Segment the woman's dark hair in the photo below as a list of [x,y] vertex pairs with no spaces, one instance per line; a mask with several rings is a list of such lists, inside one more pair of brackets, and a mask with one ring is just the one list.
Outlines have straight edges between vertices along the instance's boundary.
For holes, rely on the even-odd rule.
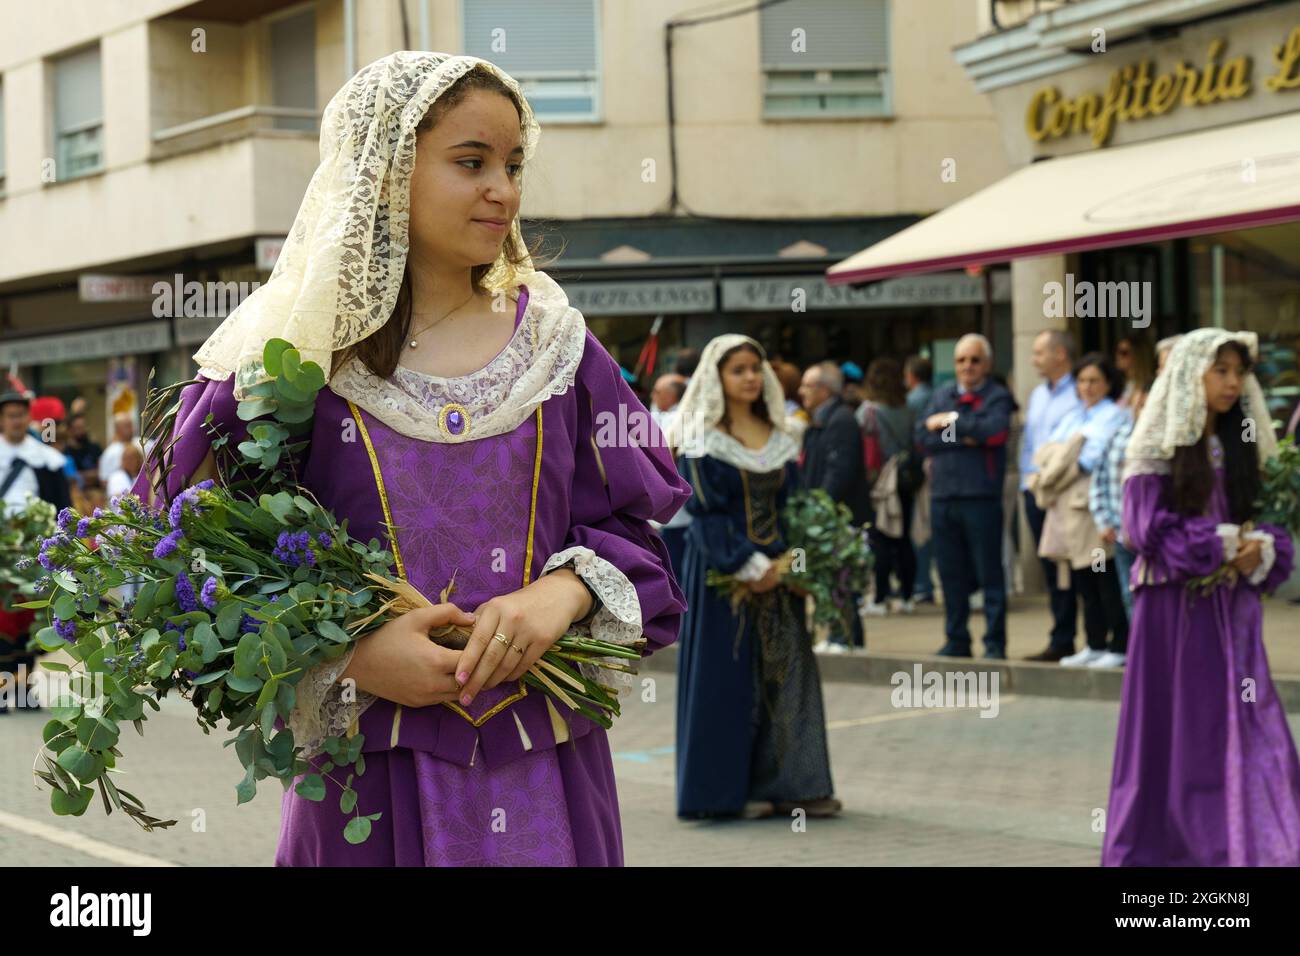
[[906,360],[904,368],[920,382],[931,385],[933,378],[933,366],[930,360],[918,354],[910,356]]
[[[1224,479],[1231,520],[1241,524],[1253,517],[1260,486],[1258,451],[1256,442],[1244,440],[1244,416],[1240,398],[1230,409],[1216,418],[1214,431],[1221,443],[1224,455]],[[1171,465],[1172,479],[1172,501],[1175,512],[1186,515],[1203,515],[1207,509],[1214,486],[1214,474],[1208,450],[1208,439],[1203,435],[1194,445],[1176,447]],[[1251,366],[1248,350],[1239,342],[1228,342],[1219,348],[1216,359],[1228,348],[1238,353],[1244,374]]]
[[784,396],[787,401],[798,401],[798,390],[801,383],[802,374],[797,365],[787,361],[779,360],[770,363],[782,387]]
[[[412,297],[410,260],[408,256],[394,309],[388,321],[380,328],[362,340],[335,353],[332,360],[332,371],[339,368],[354,356],[379,378],[386,378],[393,375],[411,328]],[[461,103],[472,91],[483,91],[497,93],[506,97],[512,102],[520,116],[521,136],[526,134],[523,124],[523,106],[513,91],[494,74],[482,66],[476,66],[466,73],[433,102],[415,131],[416,135],[432,130],[446,113]],[[539,248],[527,249],[508,231],[503,246],[504,258],[516,267],[524,265],[531,250],[535,269],[545,266]],[[470,273],[472,287],[477,294],[486,294],[490,291],[483,284],[483,280],[495,263],[484,263],[472,267]]]
[[1127,378],[1136,389],[1149,390],[1155,377],[1157,359],[1154,346],[1148,337],[1139,333],[1130,333],[1121,337],[1116,344],[1127,344],[1131,354],[1131,370]]
[[[716,366],[720,379],[722,374],[722,369],[732,356],[743,350],[749,351],[762,361],[764,357],[759,350],[749,343],[742,343],[724,352],[718,361]],[[764,397],[761,395],[751,403],[751,409],[754,415],[769,425],[773,425]],[[725,400],[725,386],[724,388],[723,413],[719,423],[726,432],[734,437],[731,431],[731,424],[729,408]]]
[[900,407],[906,404],[906,391],[902,375],[902,368],[897,360],[887,357],[875,358],[869,365],[865,375],[865,393],[868,400],[891,407]]
[[1092,367],[1097,368],[1107,382],[1107,398],[1116,399],[1121,395],[1124,385],[1124,377],[1115,367],[1107,356],[1100,352],[1091,352],[1086,354],[1076,362],[1073,368],[1073,374],[1076,380],[1081,372],[1087,368]]
[[699,350],[692,348],[682,348],[677,353],[672,366],[672,372],[690,378],[696,371],[701,355]]

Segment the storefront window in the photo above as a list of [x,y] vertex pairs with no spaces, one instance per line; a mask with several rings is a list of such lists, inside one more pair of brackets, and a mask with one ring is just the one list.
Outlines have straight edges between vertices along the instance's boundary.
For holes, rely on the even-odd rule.
[[1256,332],[1260,340],[1260,360],[1256,371],[1278,431],[1295,431],[1300,400],[1300,376],[1295,359],[1300,348],[1300,222],[1275,226],[1196,238],[1190,242],[1191,271],[1196,283],[1195,308],[1199,325]]

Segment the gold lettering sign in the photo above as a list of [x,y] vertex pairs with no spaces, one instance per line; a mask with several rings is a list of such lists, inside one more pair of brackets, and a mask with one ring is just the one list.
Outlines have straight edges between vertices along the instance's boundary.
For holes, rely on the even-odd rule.
[[[1118,124],[1164,115],[1177,106],[1193,108],[1239,99],[1252,92],[1252,59],[1245,55],[1221,60],[1227,41],[1215,38],[1208,46],[1205,62],[1199,67],[1180,61],[1167,71],[1158,74],[1152,60],[1143,60],[1114,71],[1104,93],[1086,93],[1066,99],[1054,85],[1041,88],[1031,96],[1025,116],[1026,132],[1035,143],[1086,132],[1095,147],[1106,146]],[[1278,92],[1300,88],[1300,26],[1296,26],[1283,44],[1274,48],[1273,59],[1277,71],[1263,82],[1267,91]]]
[[1300,25],[1292,30],[1284,45],[1274,48],[1274,61],[1278,69],[1277,73],[1265,81],[1266,88],[1275,92],[1300,87]]

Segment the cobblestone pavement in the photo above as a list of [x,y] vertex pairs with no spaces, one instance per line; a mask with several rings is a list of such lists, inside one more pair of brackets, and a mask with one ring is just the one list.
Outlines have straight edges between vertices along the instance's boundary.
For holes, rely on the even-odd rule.
[[[1118,707],[1113,703],[1002,695],[996,718],[981,718],[977,710],[895,709],[887,687],[842,683],[825,686],[832,770],[846,812],[838,819],[809,820],[801,833],[790,820],[681,822],[674,815],[674,677],[654,673],[654,703],[634,697],[611,736],[620,793],[628,865],[1096,865],[1102,837],[1093,826],[1106,799]],[[83,818],[57,818],[48,811],[48,794],[36,791],[29,771],[45,715],[19,712],[0,717],[0,849],[5,865],[91,866],[153,864],[270,865],[277,837],[280,787],[272,781],[251,805],[235,807],[234,786],[240,776],[234,754],[220,746],[225,735],[199,735],[183,702],[175,702],[149,721],[147,742],[128,729],[122,739],[129,776],[122,784],[142,798],[154,814],[180,820],[174,829],[148,834],[117,813],[106,819],[97,800]]]

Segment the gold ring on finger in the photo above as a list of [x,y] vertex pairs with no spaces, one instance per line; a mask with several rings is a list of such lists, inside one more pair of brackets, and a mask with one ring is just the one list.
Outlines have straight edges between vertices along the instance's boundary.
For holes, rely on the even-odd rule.
[[502,643],[508,647],[512,646],[511,639],[498,631],[492,638]]
[[522,655],[524,654],[524,649],[517,645],[512,644],[510,649],[515,651]]

